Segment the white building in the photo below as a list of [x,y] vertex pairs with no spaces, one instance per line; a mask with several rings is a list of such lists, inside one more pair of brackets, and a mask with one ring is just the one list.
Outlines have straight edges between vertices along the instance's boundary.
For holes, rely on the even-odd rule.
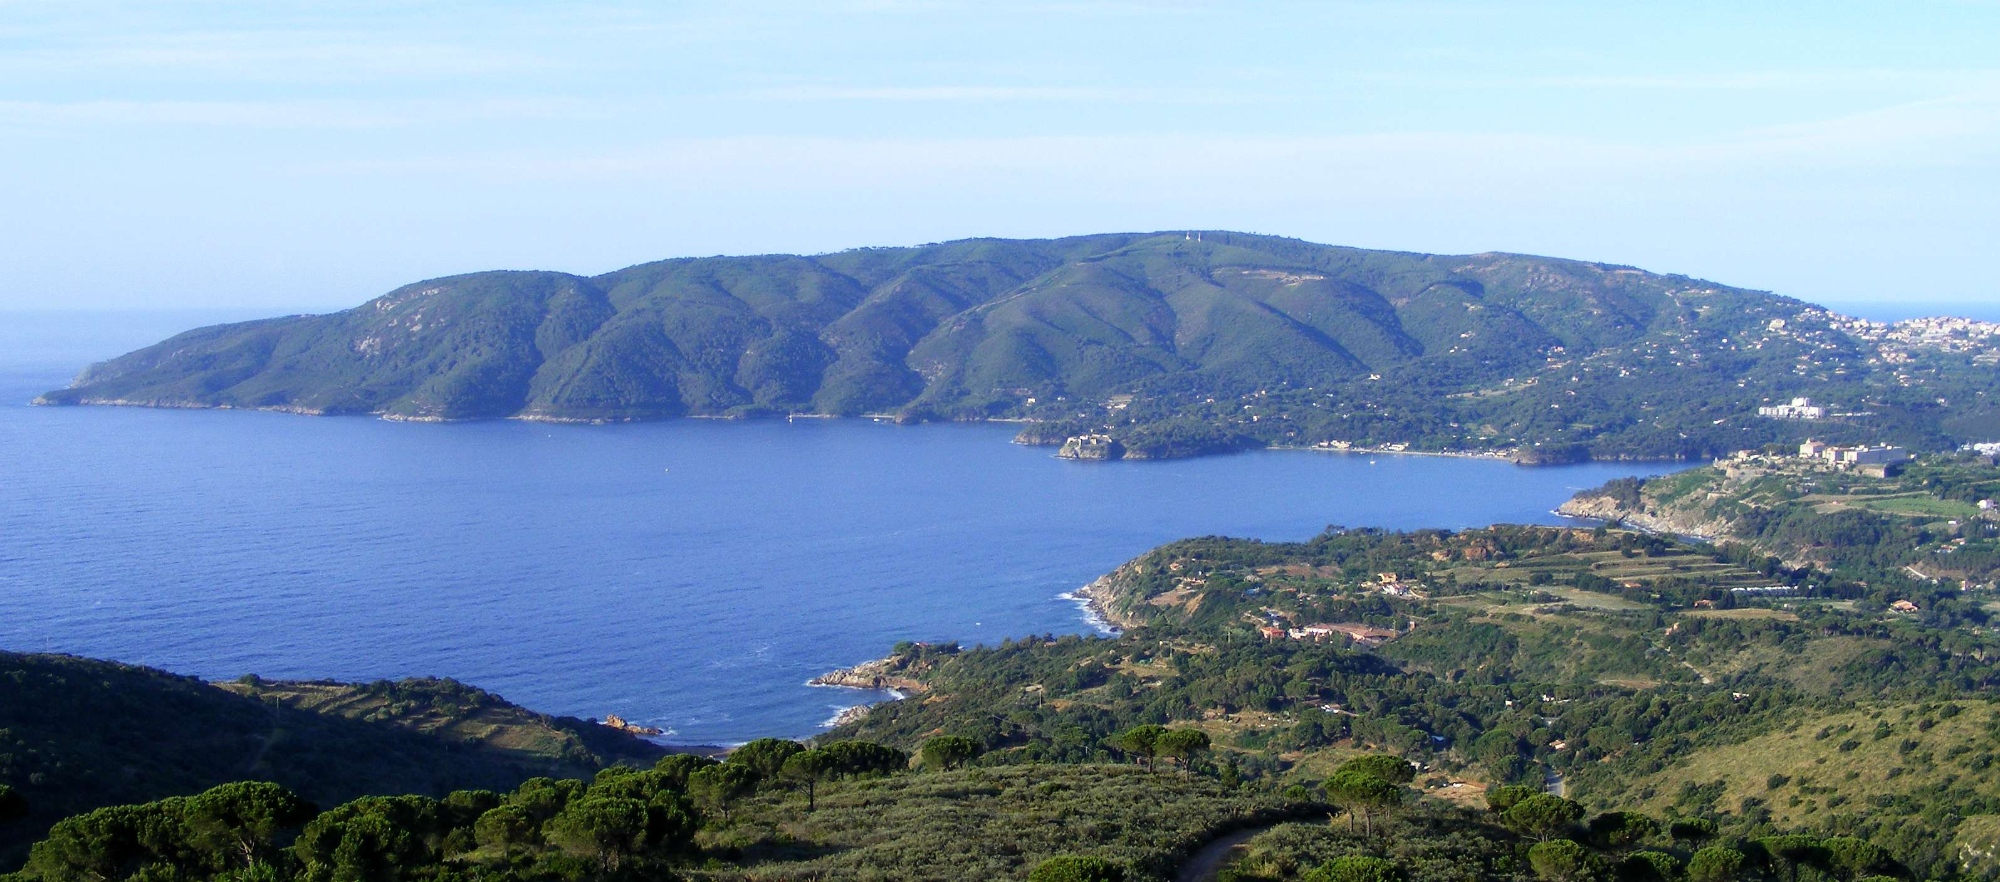
[[1837,447],[1810,440],[1800,445],[1798,454],[1801,458],[1818,459],[1842,465],[1893,465],[1909,462],[1915,458],[1904,448],[1888,445],[1873,445],[1857,447]]
[[1814,420],[1825,418],[1829,413],[1826,407],[1814,404],[1809,397],[1792,398],[1790,404],[1765,406],[1759,407],[1758,412],[1760,416],[1779,419],[1791,419]]

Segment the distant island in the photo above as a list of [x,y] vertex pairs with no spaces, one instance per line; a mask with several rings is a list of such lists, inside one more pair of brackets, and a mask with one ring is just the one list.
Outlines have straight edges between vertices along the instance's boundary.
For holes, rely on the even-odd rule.
[[671,259],[592,277],[553,272],[483,272],[409,284],[350,311],[205,327],[94,366],[36,403],[268,409],[310,414],[373,414],[401,420],[521,419],[584,422],[799,414],[891,417],[900,421],[1018,420],[1021,442],[1058,446],[1075,459],[1170,458],[1269,446],[1483,453],[1535,464],[1602,459],[1700,459],[1767,444],[1892,442],[1927,451],[2000,437],[2000,408],[1988,393],[2000,377],[2000,324],[1936,318],[1888,325],[1847,318],[1799,300],[1623,266],[1508,254],[1446,256],[1354,249],[1237,232],[1173,232],[1027,240],[983,239],[836,253]]

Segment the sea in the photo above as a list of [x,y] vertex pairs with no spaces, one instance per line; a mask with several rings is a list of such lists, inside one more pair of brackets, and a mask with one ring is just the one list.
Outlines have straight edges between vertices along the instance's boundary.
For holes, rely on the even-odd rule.
[[82,367],[196,325],[248,315],[205,312],[0,314],[0,649],[108,658],[198,676],[362,680],[424,676],[453,677],[539,711],[598,719],[610,714],[663,729],[670,744],[731,744],[762,736],[809,737],[840,710],[890,695],[806,685],[815,674],[882,656],[901,640],[992,644],[1015,637],[1097,631],[1072,592],[1127,560],[1175,538],[1213,534],[1303,540],[1331,526],[1466,528],[1500,522],[1561,523],[1551,509],[1573,493],[1619,476],[1661,473],[1669,464],[1597,464],[1541,469],[1461,458],[1262,451],[1182,461],[1083,463],[1055,459],[1050,448],[1013,445],[1011,425],[896,425],[866,420],[677,421],[597,426],[496,421],[432,424],[235,411],[28,407],[34,394],[63,385]]

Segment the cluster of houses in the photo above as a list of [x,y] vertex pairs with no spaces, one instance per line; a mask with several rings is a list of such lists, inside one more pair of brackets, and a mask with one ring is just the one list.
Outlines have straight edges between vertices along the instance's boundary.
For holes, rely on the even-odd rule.
[[1855,447],[1838,447],[1815,441],[1809,440],[1799,446],[1799,457],[1809,459],[1822,460],[1842,465],[1896,465],[1911,461],[1914,457],[1905,448],[1889,445],[1871,445]]
[[1344,636],[1358,645],[1373,648],[1401,635],[1399,631],[1358,623],[1341,623],[1337,624],[1311,624],[1293,628],[1287,628],[1275,624],[1264,626],[1258,630],[1268,640],[1288,639],[1321,642],[1336,636]]
[[[1359,646],[1371,648],[1379,646],[1401,635],[1404,631],[1358,623],[1321,623],[1293,626],[1288,621],[1290,614],[1267,608],[1263,612],[1263,623],[1258,630],[1265,639],[1274,641],[1287,639],[1320,642],[1337,637],[1344,637]],[[1427,597],[1419,583],[1403,581],[1397,573],[1377,573],[1370,586],[1387,596],[1421,600]],[[1416,622],[1411,620],[1408,627],[1414,630]]]
[[1376,577],[1376,584],[1381,593],[1389,596],[1403,598],[1422,599],[1426,597],[1420,586],[1402,581],[1396,573],[1378,573]]

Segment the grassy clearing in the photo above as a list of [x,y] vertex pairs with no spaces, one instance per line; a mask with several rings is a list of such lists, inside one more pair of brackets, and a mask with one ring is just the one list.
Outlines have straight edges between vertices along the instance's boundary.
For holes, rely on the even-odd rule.
[[1579,607],[1590,609],[1618,612],[1629,612],[1651,609],[1648,605],[1617,596],[1571,588],[1556,588],[1552,593]]
[[1890,497],[1864,498],[1856,502],[1857,506],[1878,512],[1923,518],[1948,518],[1969,519],[1979,517],[1980,511],[1976,506],[1958,501],[1941,499],[1918,494],[1909,494]]
[[1449,569],[1461,583],[1480,582],[1503,585],[1513,588],[1539,588],[1560,594],[1556,585],[1534,586],[1531,581],[1537,573],[1547,573],[1553,582],[1571,582],[1576,573],[1585,572],[1623,584],[1649,586],[1662,579],[1688,579],[1724,587],[1760,586],[1769,580],[1762,574],[1697,553],[1679,553],[1651,556],[1628,557],[1613,551],[1584,553],[1510,562],[1505,565],[1463,564]]

